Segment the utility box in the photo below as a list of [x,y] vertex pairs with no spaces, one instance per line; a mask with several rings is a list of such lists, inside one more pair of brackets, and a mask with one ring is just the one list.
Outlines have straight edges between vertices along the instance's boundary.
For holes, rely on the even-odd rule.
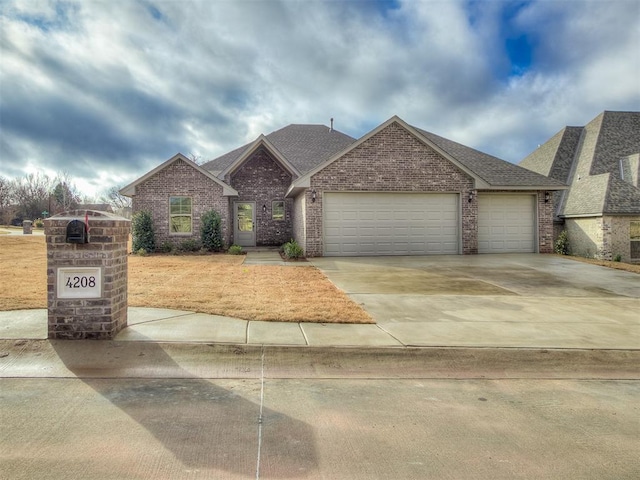
[[32,234],[32,228],[33,222],[30,220],[24,220],[23,223],[23,234],[25,235]]
[[109,213],[89,210],[77,210],[66,212],[44,220],[47,252],[48,338],[53,339],[112,339],[121,330],[127,326],[128,299],[127,295],[128,267],[127,249],[130,231],[130,220]]

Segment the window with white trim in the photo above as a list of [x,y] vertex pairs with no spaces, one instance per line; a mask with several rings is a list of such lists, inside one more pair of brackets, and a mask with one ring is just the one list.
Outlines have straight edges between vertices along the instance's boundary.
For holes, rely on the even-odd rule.
[[169,218],[170,234],[188,234],[192,233],[192,197],[176,196],[174,197],[170,197],[169,206]]

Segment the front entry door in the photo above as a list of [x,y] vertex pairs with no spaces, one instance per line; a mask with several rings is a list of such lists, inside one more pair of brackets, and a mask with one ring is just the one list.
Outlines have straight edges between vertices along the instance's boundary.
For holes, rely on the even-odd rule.
[[234,243],[240,246],[247,247],[256,246],[255,219],[255,202],[236,202],[234,205]]

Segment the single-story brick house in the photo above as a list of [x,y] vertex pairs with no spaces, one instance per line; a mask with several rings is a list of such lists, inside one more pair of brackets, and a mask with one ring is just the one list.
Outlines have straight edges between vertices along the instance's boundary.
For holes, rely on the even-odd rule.
[[133,211],[152,211],[158,243],[200,236],[200,215],[213,208],[221,214],[225,243],[246,246],[280,245],[293,237],[303,248],[307,256],[459,254],[527,252],[547,253],[553,251],[553,192],[566,188],[563,182],[534,172],[412,126],[394,116],[358,140],[324,125],[290,125],[199,166],[179,153],[121,190],[121,194],[132,197]]
[[626,262],[640,262],[640,112],[622,112],[604,111],[585,126],[565,127],[544,144],[520,162],[521,166],[569,185],[569,189],[556,196],[554,200],[555,236],[566,229],[571,253],[583,256],[611,260],[617,257]]

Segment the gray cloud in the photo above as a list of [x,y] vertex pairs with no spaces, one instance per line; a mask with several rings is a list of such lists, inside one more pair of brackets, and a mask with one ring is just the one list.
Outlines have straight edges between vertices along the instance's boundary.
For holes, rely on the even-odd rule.
[[[416,125],[515,162],[566,124],[583,124],[604,109],[640,110],[640,57],[636,48],[640,41],[640,4],[634,0],[551,2],[546,1],[514,2],[423,1],[385,2],[129,1],[119,0],[105,2],[3,2],[0,7],[0,174],[14,176],[35,168],[70,171],[89,192],[132,180],[178,152],[212,158],[289,123],[326,123],[333,116],[339,129],[357,137],[395,114]],[[522,68],[511,64],[505,41],[523,37],[531,47],[529,64]]]

